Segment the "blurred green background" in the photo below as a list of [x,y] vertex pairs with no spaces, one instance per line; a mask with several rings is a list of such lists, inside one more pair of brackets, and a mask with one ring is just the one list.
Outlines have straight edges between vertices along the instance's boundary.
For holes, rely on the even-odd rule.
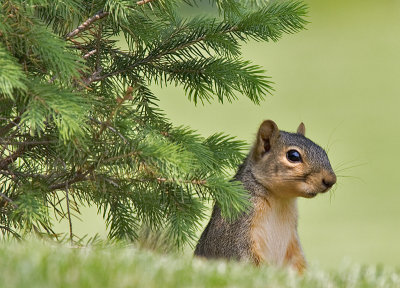
[[[326,1],[308,0],[309,12],[307,30],[293,35],[286,35],[277,43],[250,43],[243,46],[244,58],[264,67],[274,82],[275,93],[258,106],[241,96],[237,102],[223,104],[213,103],[195,107],[186,97],[181,87],[155,88],[156,95],[161,99],[160,105],[175,125],[190,126],[206,136],[218,131],[227,133],[251,143],[262,120],[273,119],[281,130],[294,131],[302,120],[306,124],[308,137],[327,149],[331,162],[339,177],[337,187],[331,192],[312,199],[299,199],[299,232],[305,255],[310,263],[316,263],[328,268],[337,267],[344,259],[367,264],[383,264],[400,266],[400,141],[400,0],[348,0]],[[105,234],[105,225],[95,210],[87,209],[83,214],[84,224],[74,219],[74,231],[78,234]],[[55,228],[67,231],[67,223],[59,223]]]

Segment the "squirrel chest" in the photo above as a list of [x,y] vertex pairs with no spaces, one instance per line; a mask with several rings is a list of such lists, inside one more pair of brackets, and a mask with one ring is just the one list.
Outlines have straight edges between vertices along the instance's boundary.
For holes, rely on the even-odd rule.
[[253,256],[256,263],[267,263],[282,266],[289,255],[290,251],[289,247],[291,242],[295,236],[293,231],[295,231],[297,224],[297,207],[295,199],[290,199],[286,201],[277,201],[273,199],[266,200],[261,198],[255,200],[254,205],[254,216],[252,219],[250,233],[250,238]]

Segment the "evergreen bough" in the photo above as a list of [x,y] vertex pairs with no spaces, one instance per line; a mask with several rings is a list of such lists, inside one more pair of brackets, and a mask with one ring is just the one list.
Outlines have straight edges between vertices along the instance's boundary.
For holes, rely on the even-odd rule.
[[250,41],[276,41],[285,33],[292,33],[302,29],[305,24],[306,6],[298,1],[254,1],[214,0],[210,2],[219,10],[215,17],[181,17],[178,12],[184,5],[197,5],[196,0],[105,0],[95,1],[73,0],[5,0],[0,4],[0,230],[5,237],[21,238],[33,232],[40,236],[62,237],[52,229],[52,219],[65,218],[70,222],[70,241],[79,240],[73,233],[71,217],[78,213],[81,206],[94,205],[106,220],[110,238],[134,240],[143,224],[153,230],[164,230],[177,246],[192,242],[199,224],[205,215],[206,200],[214,200],[220,205],[225,218],[232,219],[248,207],[246,193],[238,182],[229,181],[229,175],[243,160],[244,143],[222,133],[204,138],[188,127],[174,127],[158,107],[158,97],[150,90],[153,86],[181,85],[189,99],[195,103],[233,101],[240,93],[257,104],[272,90],[270,81],[261,68],[241,58],[240,44]]

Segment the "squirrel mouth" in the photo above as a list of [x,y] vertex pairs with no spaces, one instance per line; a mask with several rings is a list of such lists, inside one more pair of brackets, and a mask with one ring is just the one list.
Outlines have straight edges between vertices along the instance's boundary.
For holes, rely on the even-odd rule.
[[313,198],[319,193],[313,192],[309,193],[306,193],[305,196],[307,198]]
[[330,190],[330,186],[329,188],[327,188],[321,191],[321,193],[325,193],[329,191]]
[[329,191],[330,189],[331,188],[327,188],[321,191],[315,192],[306,192],[304,197],[308,198],[312,198],[316,197],[319,193],[325,193]]

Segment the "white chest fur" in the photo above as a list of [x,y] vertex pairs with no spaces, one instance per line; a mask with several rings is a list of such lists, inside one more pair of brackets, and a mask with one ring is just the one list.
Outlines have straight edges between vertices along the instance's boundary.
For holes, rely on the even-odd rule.
[[267,202],[263,200],[256,203],[255,206],[255,216],[252,222],[251,234],[253,246],[253,251],[257,256],[261,262],[269,263],[280,266],[284,263],[288,247],[296,232],[297,220],[297,204],[295,199],[271,199]]

